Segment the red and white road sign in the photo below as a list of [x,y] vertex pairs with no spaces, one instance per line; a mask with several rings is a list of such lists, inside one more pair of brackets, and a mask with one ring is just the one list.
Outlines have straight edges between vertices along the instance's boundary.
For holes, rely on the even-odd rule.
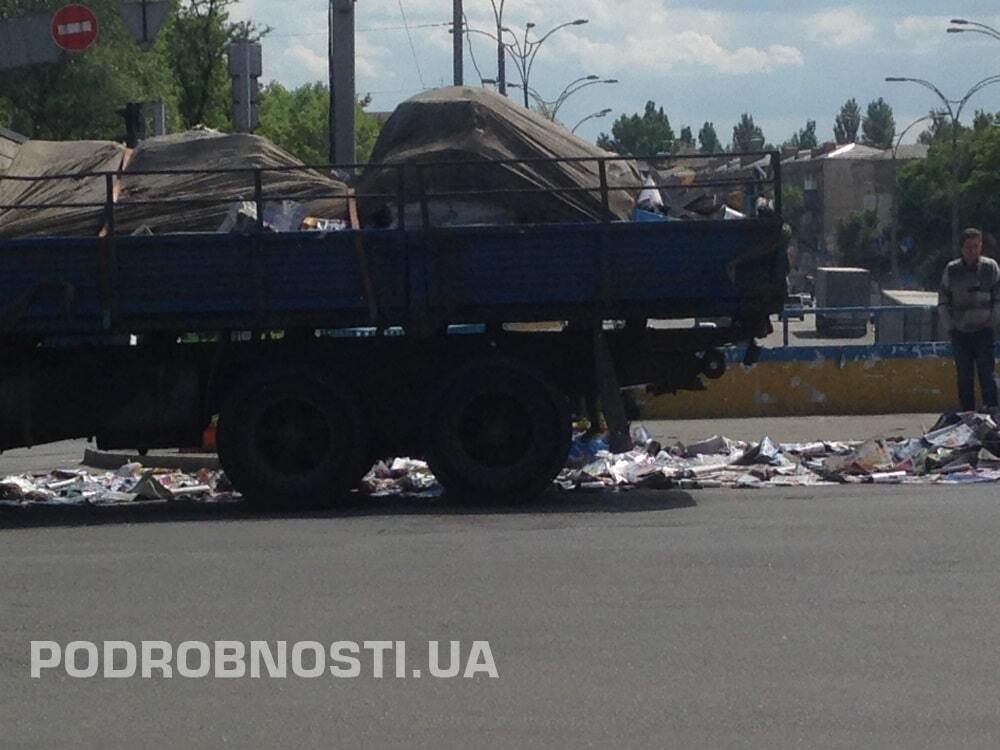
[[73,52],[82,52],[92,45],[98,37],[98,21],[96,15],[89,7],[78,4],[70,4],[58,10],[52,17],[51,28],[52,38],[59,47],[65,50]]

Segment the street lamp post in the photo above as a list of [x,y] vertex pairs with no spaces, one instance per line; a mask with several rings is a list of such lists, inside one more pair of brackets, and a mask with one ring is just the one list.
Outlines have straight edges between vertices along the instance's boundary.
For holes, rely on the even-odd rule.
[[926,115],[909,124],[897,138],[891,150],[892,188],[892,218],[890,244],[890,250],[891,272],[894,279],[899,279],[898,242],[898,219],[899,215],[898,200],[897,152],[906,134],[917,125],[928,120],[933,119],[934,115]]
[[504,45],[511,53],[521,78],[524,91],[524,107],[530,107],[528,88],[530,84],[530,77],[534,62],[541,47],[553,34],[567,27],[587,24],[590,20],[581,18],[555,26],[538,39],[530,39],[531,32],[536,24],[530,22],[526,24],[523,39],[518,38],[517,34],[507,27],[500,27],[500,33],[509,35],[512,40]]
[[971,98],[983,88],[994,83],[1000,82],[1000,75],[994,75],[981,80],[972,86],[966,94],[959,100],[948,99],[939,88],[927,80],[907,77],[887,77],[885,81],[894,83],[903,82],[915,83],[933,92],[942,102],[951,122],[952,138],[952,165],[951,184],[952,206],[951,226],[953,251],[957,253],[959,245],[959,206],[958,173],[959,164],[958,151],[958,135],[962,111]]
[[503,40],[503,17],[505,0],[491,0],[491,4],[493,9],[496,25],[497,61],[497,77],[499,94],[507,96],[506,64],[506,49]]
[[[534,88],[529,86],[525,89],[538,106],[541,113],[549,120],[555,121],[558,112],[570,97],[582,90],[590,86],[602,84],[617,84],[619,79],[603,79],[595,75],[589,75],[577,79],[566,86],[560,94],[553,100],[549,101],[544,99]],[[511,83],[510,88],[524,88],[521,84]]]
[[1000,31],[988,25],[982,23],[970,21],[965,19],[957,18],[949,21],[954,25],[946,30],[949,33],[955,34],[966,33],[975,33],[985,35],[1000,40]]
[[605,117],[614,110],[607,108],[587,116],[581,120],[572,128],[571,132],[575,134],[578,128],[590,120],[597,119]]

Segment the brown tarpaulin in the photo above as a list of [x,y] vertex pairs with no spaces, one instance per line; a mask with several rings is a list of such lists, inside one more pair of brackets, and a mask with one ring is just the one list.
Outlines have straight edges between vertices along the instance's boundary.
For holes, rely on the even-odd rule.
[[[11,176],[33,177],[82,174],[92,172],[118,172],[126,151],[120,144],[103,141],[75,141],[59,142],[31,140],[22,145],[9,170],[0,177],[0,205],[26,206],[33,204],[103,204],[106,199],[106,184],[103,177],[24,181],[5,179]],[[44,235],[79,236],[96,236],[105,222],[103,207],[66,206],[41,209],[0,209],[0,237]]]
[[[263,137],[244,134],[223,134],[212,131],[193,131],[146,140],[132,153],[117,181],[115,216],[117,233],[128,234],[146,227],[155,233],[218,231],[233,202],[254,200],[254,180],[251,172],[229,172],[222,174],[135,174],[140,171],[229,170],[303,166],[301,162]],[[120,145],[112,142],[60,142],[30,141],[23,146],[10,170],[0,178],[0,205],[104,203],[107,191],[103,176],[68,180],[23,182],[4,179],[8,175],[34,176],[94,172],[120,172],[127,151]],[[305,204],[311,214],[323,218],[346,218],[346,200],[326,196],[347,195],[345,184],[317,171],[304,169],[263,173],[263,187],[269,203],[288,198]],[[33,236],[96,236],[104,225],[104,208],[53,207],[40,210],[0,210],[0,237]],[[162,201],[182,201],[172,205]]]
[[[421,163],[615,156],[575,136],[560,124],[554,123],[500,95],[484,88],[450,87],[423,93],[401,104],[386,123],[375,146],[370,165],[359,182],[357,190],[364,224],[394,219],[398,202],[393,198],[365,198],[364,194],[379,193],[397,194],[397,171],[378,166],[387,163]],[[434,167],[424,170],[426,191],[463,193],[441,201],[487,204],[499,209],[512,223],[530,223],[599,220],[603,215],[597,159],[580,162],[540,162],[513,164]],[[628,190],[612,190],[609,195],[610,211],[616,219],[631,220],[637,194],[643,183],[632,161],[608,162],[608,183]],[[407,169],[406,203],[417,203],[420,196],[414,169]],[[473,196],[472,191],[531,190],[561,188],[568,191],[544,193],[512,192]]]
[[[137,172],[168,170],[233,170],[303,166],[301,162],[263,137],[246,134],[222,134],[212,131],[191,131],[183,133],[148,139],[137,147],[122,178],[119,204],[116,210],[117,231],[127,234],[146,226],[155,233],[176,232],[217,231],[234,201],[254,201],[254,179],[252,173],[138,175]],[[323,218],[345,218],[347,214],[346,200],[327,196],[346,196],[347,189],[344,183],[314,170],[264,172],[262,182],[268,203],[281,199],[295,200],[306,205],[310,214]],[[141,202],[162,200],[195,201],[187,204],[167,205],[137,205]]]

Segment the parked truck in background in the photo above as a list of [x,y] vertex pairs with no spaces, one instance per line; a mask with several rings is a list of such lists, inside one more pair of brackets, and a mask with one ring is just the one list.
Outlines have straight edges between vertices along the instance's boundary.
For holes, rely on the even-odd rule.
[[[450,494],[475,498],[529,499],[549,485],[567,458],[573,413],[600,408],[620,441],[624,424],[621,388],[644,386],[657,393],[704,387],[701,376],[717,377],[726,366],[719,348],[765,336],[785,299],[786,262],[780,212],[736,221],[612,221],[522,225],[435,226],[425,209],[420,223],[330,232],[265,233],[212,233],[118,236],[112,175],[107,176],[106,226],[99,237],[17,237],[0,239],[0,450],[92,435],[101,449],[182,447],[197,444],[207,423],[218,414],[218,451],[225,472],[250,503],[261,508],[296,508],[343,498],[380,456],[423,456]],[[658,329],[645,325],[648,319],[721,318],[729,322],[713,328]],[[259,170],[249,174],[260,217],[268,197]],[[507,323],[568,321],[554,330],[512,331]],[[780,160],[773,154],[773,195],[780,196]]]

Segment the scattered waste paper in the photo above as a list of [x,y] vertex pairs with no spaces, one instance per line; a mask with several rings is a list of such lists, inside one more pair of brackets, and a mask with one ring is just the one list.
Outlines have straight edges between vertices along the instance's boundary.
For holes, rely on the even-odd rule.
[[[634,449],[617,455],[610,451],[608,434],[578,431],[573,439],[566,465],[554,482],[562,490],[693,489],[723,488],[751,489],[849,484],[944,484],[959,485],[1000,481],[1000,427],[992,415],[974,413],[954,413],[943,415],[930,431],[918,438],[873,439],[864,441],[779,443],[767,435],[752,443],[715,435],[697,442],[664,447],[639,423],[630,428]],[[16,507],[36,505],[108,505],[147,501],[167,502],[182,498],[200,502],[226,502],[240,499],[221,471],[202,470],[193,475],[127,463],[115,472],[94,473],[84,469],[62,469],[47,473],[10,476],[0,479],[0,506]],[[399,496],[436,497],[444,493],[426,462],[409,458],[396,458],[377,462],[361,482],[360,493],[373,497]]]
[[16,507],[42,504],[78,506],[97,505],[113,505],[146,501],[171,501],[180,499],[216,503],[240,500],[222,472],[203,469],[192,475],[181,472],[146,468],[137,463],[129,463],[114,472],[95,473],[82,468],[56,470],[51,472],[10,476],[0,479],[0,507]]

